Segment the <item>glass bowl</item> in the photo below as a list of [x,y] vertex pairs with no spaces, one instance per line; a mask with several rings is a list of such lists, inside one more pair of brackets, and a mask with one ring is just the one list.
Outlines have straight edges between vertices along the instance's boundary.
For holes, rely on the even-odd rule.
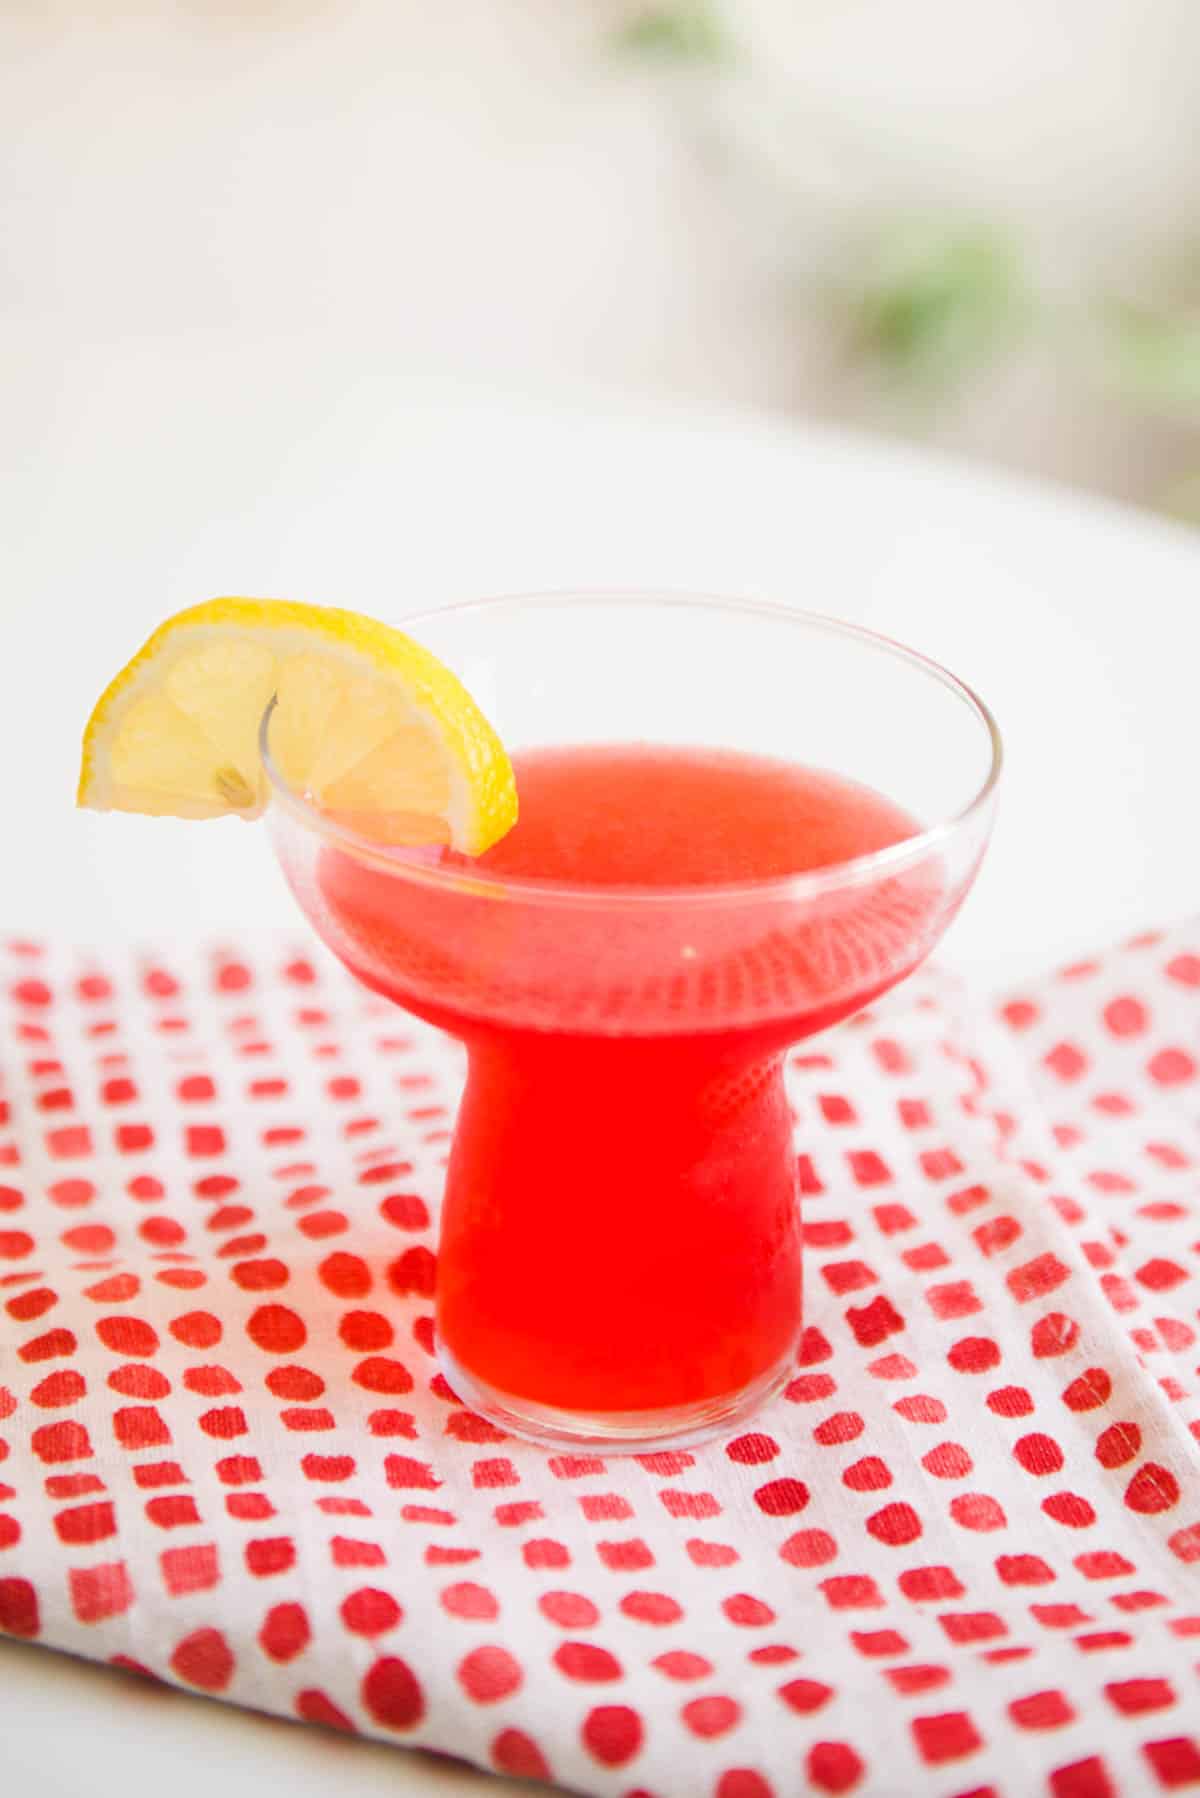
[[880,792],[919,822],[905,841],[802,873],[725,885],[599,886],[504,876],[440,848],[389,848],[341,826],[284,783],[270,755],[270,712],[262,729],[273,841],[291,888],[320,937],[365,984],[463,1041],[469,1060],[441,1212],[436,1305],[438,1356],[457,1394],[508,1430],[540,1441],[634,1450],[687,1442],[740,1425],[789,1375],[803,1321],[796,1142],[782,1075],[787,1047],[842,1020],[904,978],[934,947],[969,890],[989,837],[1001,760],[999,732],[986,706],[958,679],[917,653],[863,629],[795,609],[693,596],[612,592],[515,597],[467,604],[398,621],[460,675],[513,754],[541,747],[610,744],[741,751],[821,769]]

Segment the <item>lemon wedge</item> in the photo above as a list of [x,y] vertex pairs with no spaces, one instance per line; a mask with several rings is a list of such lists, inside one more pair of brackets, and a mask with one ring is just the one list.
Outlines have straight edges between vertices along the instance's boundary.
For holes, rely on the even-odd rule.
[[441,843],[476,857],[507,833],[517,818],[517,795],[511,764],[497,735],[455,675],[426,648],[392,627],[353,612],[286,601],[222,597],[184,610],[165,621],[103,692],[86,725],[77,800],[86,808],[198,819],[234,815],[250,820],[263,814],[271,793],[260,749],[260,725],[270,705],[269,757],[286,786],[336,821],[380,843]]

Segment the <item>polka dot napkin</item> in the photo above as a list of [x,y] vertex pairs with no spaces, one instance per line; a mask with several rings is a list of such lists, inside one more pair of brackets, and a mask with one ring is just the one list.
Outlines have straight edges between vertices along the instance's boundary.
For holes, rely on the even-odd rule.
[[86,959],[67,949],[15,941],[0,958],[0,1629],[256,1708],[459,1755],[586,1793],[761,1798],[797,1793],[1083,1798],[1176,1791],[1199,1782],[1200,1488],[1196,1387],[1200,1253],[1200,932],[1145,936],[983,1012],[925,975],[876,1013],[796,1053],[791,1070],[806,1224],[808,1325],[793,1380],[746,1432],[698,1450],[609,1459],[526,1448],[459,1404],[431,1359],[436,1202],[461,1064],[458,1053],[304,950]]

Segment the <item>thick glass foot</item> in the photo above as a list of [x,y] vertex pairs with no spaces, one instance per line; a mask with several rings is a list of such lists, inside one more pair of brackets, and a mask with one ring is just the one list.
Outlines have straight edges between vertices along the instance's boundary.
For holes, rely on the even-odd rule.
[[451,1388],[467,1405],[509,1433],[547,1447],[576,1446],[611,1454],[690,1447],[741,1428],[783,1385],[794,1368],[791,1352],[754,1382],[738,1391],[688,1406],[590,1414],[544,1406],[500,1391],[466,1373],[440,1341],[437,1345],[437,1360]]

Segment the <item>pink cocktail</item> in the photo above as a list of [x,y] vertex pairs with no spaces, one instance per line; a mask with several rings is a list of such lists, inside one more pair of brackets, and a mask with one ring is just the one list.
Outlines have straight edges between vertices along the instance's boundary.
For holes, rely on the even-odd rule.
[[799,613],[714,602],[616,597],[496,602],[429,616],[407,626],[466,679],[513,751],[522,815],[514,831],[475,863],[443,850],[390,850],[364,842],[277,785],[276,838],[291,884],[325,940],[366,983],[465,1042],[470,1066],[448,1172],[438,1260],[437,1331],[446,1373],[464,1398],[513,1429],[544,1438],[633,1447],[699,1435],[743,1418],[788,1374],[802,1322],[796,1151],[782,1074],[785,1048],[846,1016],[904,977],[936,942],[967,890],[986,840],[999,755],[994,729],[982,705],[949,675],[886,641]]

